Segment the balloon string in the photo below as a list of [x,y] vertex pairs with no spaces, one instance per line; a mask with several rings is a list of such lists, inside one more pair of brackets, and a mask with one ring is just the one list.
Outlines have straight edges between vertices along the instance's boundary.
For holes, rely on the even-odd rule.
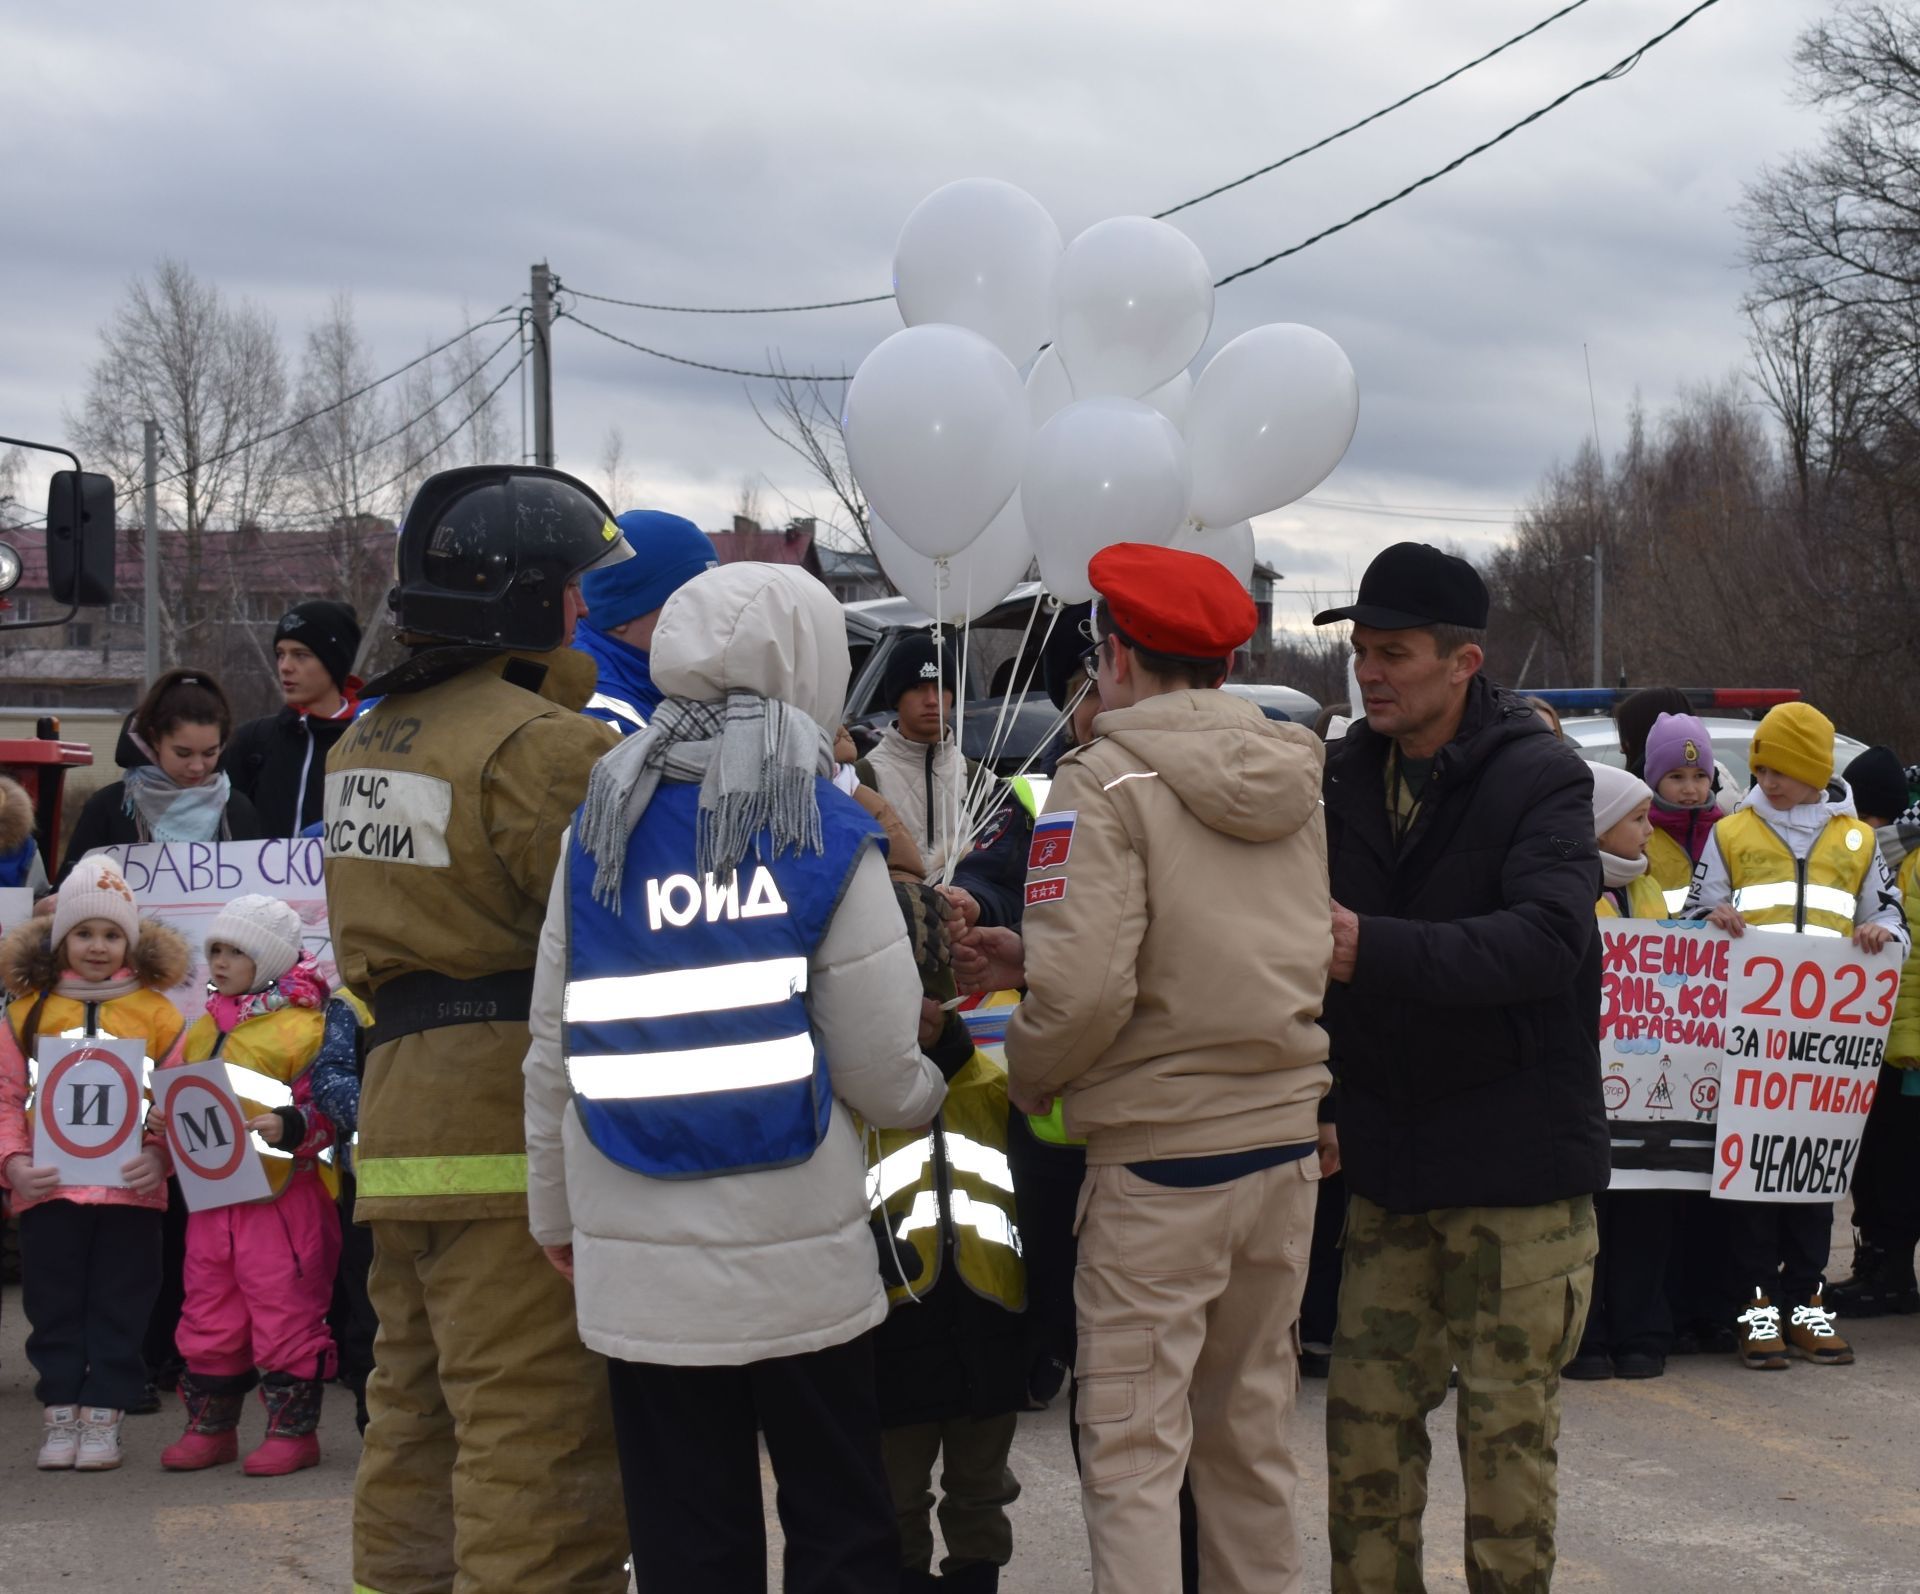
[[984,756],[968,787],[968,815],[972,817],[979,802],[981,791],[992,778],[990,768],[1002,745],[1008,707],[1013,694],[1019,662],[1026,658],[1027,643],[1041,604],[1048,597],[1043,588],[1037,588],[1015,655],[1016,670],[1010,672],[1006,690],[1003,694]]
[[[981,779],[968,813],[969,841],[983,831],[999,804],[995,801],[1002,778],[992,772],[990,762],[983,762],[980,772]],[[1028,672],[1023,682],[1019,678],[1018,664],[1009,679],[1008,691],[1023,702],[1030,691],[1034,675],[1043,661],[1044,650],[1064,608],[1058,601],[1049,597],[1050,608],[1049,625],[1028,661]],[[1056,720],[1039,742],[1033,754],[1012,779],[1018,779],[1047,748],[1064,720]],[[1004,744],[1004,737],[993,749],[990,758],[997,757]],[[1007,731],[1011,734],[1014,722],[1008,721]],[[1008,700],[1003,698],[1003,712]]]
[[[1087,682],[1070,697],[1066,706],[1053,719],[1033,751],[1012,775],[1005,778],[1010,782],[1024,778],[1033,766],[1044,754],[1060,731],[1069,721],[1074,711],[1093,687],[1093,682]],[[969,846],[984,827],[984,823],[965,839]]]

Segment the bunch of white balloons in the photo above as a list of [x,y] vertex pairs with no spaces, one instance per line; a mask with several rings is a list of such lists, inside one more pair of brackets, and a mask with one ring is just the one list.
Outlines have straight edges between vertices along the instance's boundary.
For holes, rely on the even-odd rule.
[[896,246],[893,287],[904,325],[863,360],[846,394],[843,424],[852,471],[872,510],[872,540],[883,570],[901,591],[938,619],[959,624],[990,610],[1019,582],[1036,554],[1046,589],[1064,603],[1090,598],[1088,560],[1117,541],[1169,544],[1214,556],[1250,585],[1255,554],[1250,519],[1311,492],[1342,459],[1358,419],[1358,385],[1337,343],[1311,327],[1283,322],[1254,328],[1224,345],[1195,377],[1188,371],[1212,328],[1215,289],[1203,254],[1178,228],[1142,216],[1106,219],[1065,245],[1050,213],[1025,191],[995,179],[964,179],[937,190],[911,212]]

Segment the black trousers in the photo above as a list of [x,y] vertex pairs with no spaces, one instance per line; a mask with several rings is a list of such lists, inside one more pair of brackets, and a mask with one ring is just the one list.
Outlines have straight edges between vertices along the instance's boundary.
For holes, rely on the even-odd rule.
[[184,1267],[188,1211],[176,1177],[167,1179],[168,1203],[161,1229],[161,1278],[144,1333],[144,1355],[149,1375],[159,1375],[171,1368],[177,1370],[183,1363],[176,1346],[176,1335],[184,1304]]
[[1334,1336],[1343,1259],[1343,1239],[1348,1206],[1343,1173],[1336,1173],[1321,1182],[1315,1213],[1307,1280],[1302,1300],[1300,1336],[1304,1343],[1330,1346]]
[[1075,1361],[1077,1338],[1073,1280],[1077,1246],[1072,1223],[1085,1174],[1085,1149],[1042,1142],[1033,1134],[1025,1114],[1009,1115],[1007,1151],[1017,1204],[1028,1291],[1026,1315],[1029,1379],[1050,1360],[1070,1369]]
[[1904,1095],[1901,1085],[1914,1071],[1882,1066],[1875,1101],[1866,1123],[1851,1188],[1854,1201],[1854,1223],[1866,1241],[1891,1251],[1910,1252],[1920,1241],[1920,1095]]
[[161,1275],[161,1215],[153,1210],[117,1205],[83,1205],[56,1197],[20,1214],[23,1304],[31,1328],[25,1351],[38,1376],[36,1398],[44,1405],[83,1405],[125,1409],[139,1400],[148,1379],[142,1343]]
[[1806,1303],[1821,1280],[1829,1257],[1833,1216],[1833,1203],[1735,1202],[1729,1224],[1729,1247],[1743,1299],[1747,1299],[1756,1285],[1764,1289],[1777,1307]]
[[818,1352],[735,1366],[677,1366],[609,1360],[612,1408],[637,1586],[645,1594],[765,1594],[766,1550],[757,1431],[764,1434],[776,1481],[776,1504],[785,1537],[785,1594],[896,1594],[900,1580],[900,1547],[882,1453],[871,1334]]
[[353,1223],[356,1183],[351,1171],[342,1171],[340,1207],[342,1243],[329,1322],[338,1348],[339,1381],[355,1394],[363,1432],[365,1424],[365,1388],[373,1366],[373,1346],[379,1323],[367,1290],[373,1254],[372,1228]]
[[1661,1190],[1609,1190],[1596,1197],[1600,1247],[1595,1266],[1593,1294],[1580,1354],[1666,1356],[1672,1345],[1674,1326],[1667,1291],[1669,1261],[1685,1192]]
[[1731,1263],[1730,1221],[1742,1204],[1714,1199],[1706,1190],[1675,1192],[1675,1233],[1669,1252],[1667,1291],[1670,1310],[1676,1328],[1699,1334],[1726,1326],[1726,1301],[1750,1294],[1755,1281],[1740,1282]]

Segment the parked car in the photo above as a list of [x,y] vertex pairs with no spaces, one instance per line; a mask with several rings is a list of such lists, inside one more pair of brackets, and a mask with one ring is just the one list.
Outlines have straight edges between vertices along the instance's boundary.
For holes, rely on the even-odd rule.
[[[1723,794],[1723,807],[1741,800],[1751,783],[1750,746],[1759,719],[1721,715],[1701,715],[1702,720],[1712,740],[1716,759],[1736,786]],[[1562,733],[1588,760],[1620,766],[1624,764],[1616,725],[1609,715],[1573,715],[1562,719]],[[1848,735],[1835,735],[1835,769],[1838,773],[1867,746]]]

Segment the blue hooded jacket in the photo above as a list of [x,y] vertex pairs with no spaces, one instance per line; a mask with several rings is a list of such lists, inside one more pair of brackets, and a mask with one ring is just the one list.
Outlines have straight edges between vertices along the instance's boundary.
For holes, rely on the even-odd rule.
[[574,646],[594,660],[597,668],[596,690],[582,712],[613,725],[624,737],[644,728],[663,695],[652,682],[649,653],[595,630],[589,622],[578,625]]

